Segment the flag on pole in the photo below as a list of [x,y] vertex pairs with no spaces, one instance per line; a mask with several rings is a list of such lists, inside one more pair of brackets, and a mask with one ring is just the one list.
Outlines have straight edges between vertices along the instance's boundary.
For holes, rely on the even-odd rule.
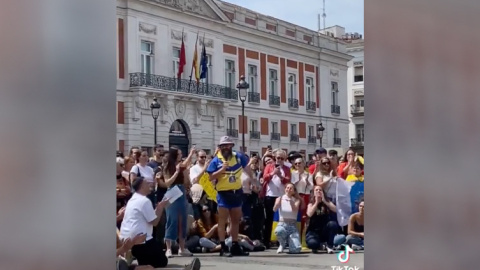
[[[208,67],[208,58],[206,52],[205,46],[205,42],[204,42],[203,42],[201,58],[200,65],[200,74],[199,78],[201,79],[205,79],[207,77]],[[204,39],[202,40],[204,41]]]
[[194,55],[192,64],[192,68],[195,70],[195,74],[194,75],[198,85],[200,78],[200,71],[198,57],[197,49],[198,41],[198,36],[197,34],[197,38],[194,49]]
[[182,40],[180,52],[179,61],[179,65],[178,69],[177,78],[180,78],[182,73],[183,73],[185,64],[186,64],[186,55],[184,42],[183,35],[183,30],[182,32]]
[[358,206],[360,202],[364,197],[364,182],[357,181],[355,182],[350,182],[340,178],[337,178],[336,200],[337,216],[338,223],[341,227],[348,225],[351,214],[358,212]]

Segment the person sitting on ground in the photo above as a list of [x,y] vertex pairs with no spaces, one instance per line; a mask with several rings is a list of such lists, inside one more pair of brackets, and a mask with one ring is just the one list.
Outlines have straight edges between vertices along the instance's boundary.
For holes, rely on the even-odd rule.
[[359,204],[359,212],[355,213],[350,216],[348,227],[348,235],[338,239],[335,241],[340,241],[350,246],[354,250],[360,250],[364,249],[364,200],[362,199]]
[[341,244],[341,240],[335,243],[337,233],[339,233],[341,229],[336,219],[336,206],[326,198],[321,187],[321,186],[314,186],[314,192],[307,209],[307,214],[310,219],[306,235],[306,243],[308,248],[312,249],[313,253],[317,253],[318,250],[322,249],[323,243],[327,242],[327,253],[332,254],[334,253],[334,246]]
[[296,225],[297,221],[298,214],[300,209],[301,200],[296,192],[294,184],[288,183],[285,187],[285,194],[277,198],[274,205],[273,210],[274,212],[279,211],[279,221],[274,233],[275,233],[279,243],[279,247],[276,253],[282,253],[288,241],[289,253],[294,254],[301,252],[301,246],[299,233]]

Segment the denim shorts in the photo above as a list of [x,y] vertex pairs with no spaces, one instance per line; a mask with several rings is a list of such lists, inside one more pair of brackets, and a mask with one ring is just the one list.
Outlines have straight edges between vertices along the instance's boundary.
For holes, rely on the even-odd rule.
[[243,203],[243,199],[242,194],[243,194],[243,190],[241,188],[237,190],[223,191],[218,191],[217,194],[217,201],[218,207],[220,207],[230,209],[241,207]]

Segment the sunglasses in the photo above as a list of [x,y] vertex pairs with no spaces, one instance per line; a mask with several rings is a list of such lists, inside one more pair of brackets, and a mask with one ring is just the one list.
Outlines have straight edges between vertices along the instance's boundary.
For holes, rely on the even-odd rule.
[[303,163],[294,163],[294,165],[301,165]]
[[205,156],[200,156],[197,158],[204,159],[207,157]]
[[330,165],[330,163],[328,162],[322,162],[323,165]]

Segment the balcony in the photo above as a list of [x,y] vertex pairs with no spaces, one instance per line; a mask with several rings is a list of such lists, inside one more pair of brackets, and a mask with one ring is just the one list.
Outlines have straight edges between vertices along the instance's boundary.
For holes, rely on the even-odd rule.
[[261,135],[259,131],[250,131],[250,139],[254,139],[259,140]]
[[274,106],[280,106],[280,97],[275,95],[269,95],[269,105]]
[[272,131],[271,136],[271,140],[274,141],[280,141],[280,133],[273,133]]
[[238,130],[236,129],[227,129],[227,136],[234,138],[238,138]]
[[189,79],[180,79],[158,75],[149,74],[137,72],[138,73],[130,73],[130,87],[150,87],[171,92],[185,93],[202,96],[225,99],[234,101],[238,101],[238,90],[223,86],[214,84],[200,83],[197,85],[195,80],[190,81]]
[[259,104],[260,102],[260,93],[252,92],[248,92],[248,102],[250,103],[254,103]]
[[333,144],[336,145],[341,145],[341,138],[336,138],[332,139],[334,140]]
[[288,108],[291,109],[298,109],[299,105],[298,99],[293,98],[289,98],[288,101]]
[[317,138],[314,136],[308,136],[308,143],[311,144],[316,144],[317,142]]
[[353,138],[355,139],[351,139],[351,147],[354,148],[363,148],[364,146],[364,141],[360,141],[360,140]]
[[364,116],[364,107],[358,107],[355,105],[351,105],[351,106],[350,110],[353,117],[362,116]]
[[334,114],[338,114],[339,116],[340,112],[340,106],[338,105],[331,105],[331,113]]
[[290,134],[290,142],[299,142],[299,135],[297,134]]
[[310,101],[306,101],[306,110],[311,112],[315,112],[316,110],[316,102]]

